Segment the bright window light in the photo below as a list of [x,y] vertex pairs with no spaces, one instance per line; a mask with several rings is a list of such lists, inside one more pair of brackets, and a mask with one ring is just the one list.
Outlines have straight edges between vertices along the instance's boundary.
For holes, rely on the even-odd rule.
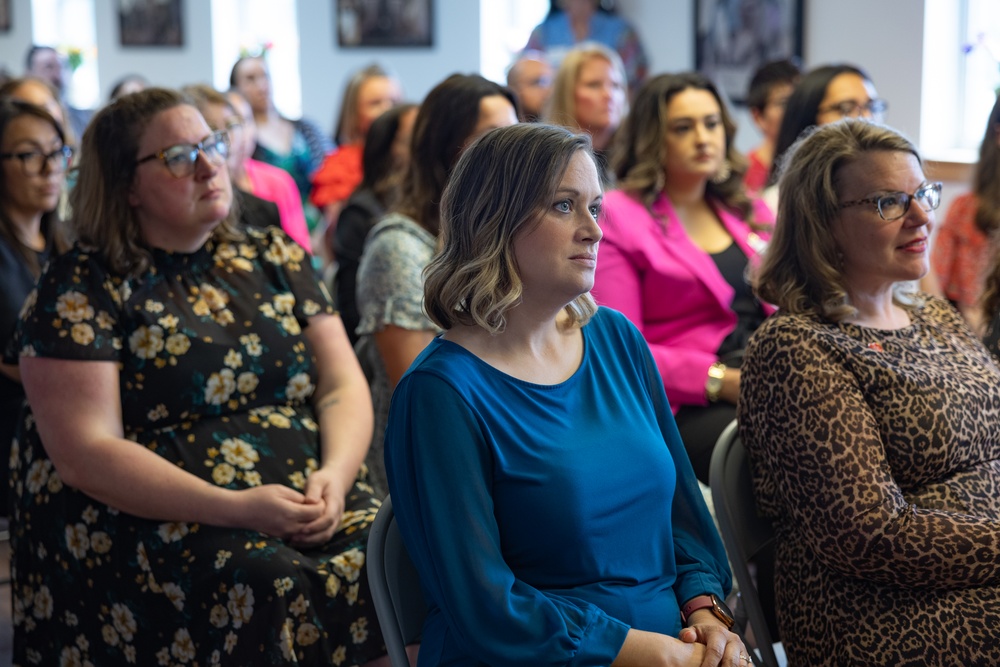
[[266,57],[271,75],[272,91],[276,107],[282,115],[294,119],[302,116],[302,102],[296,0],[212,0],[214,84],[217,89],[228,90],[230,73],[233,65],[243,54],[258,55],[264,48],[268,52]]

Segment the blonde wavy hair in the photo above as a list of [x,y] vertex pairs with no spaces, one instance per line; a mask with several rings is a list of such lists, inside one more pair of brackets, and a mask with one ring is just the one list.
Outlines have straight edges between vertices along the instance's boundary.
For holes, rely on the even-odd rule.
[[[513,248],[514,239],[535,227],[554,196],[573,156],[582,150],[593,160],[590,138],[585,133],[575,134],[562,127],[540,124],[519,124],[488,132],[465,151],[454,169],[441,201],[441,229],[442,249],[425,270],[424,292],[425,308],[430,318],[445,330],[458,324],[479,326],[493,334],[503,331],[506,323],[505,314],[520,302],[523,288]],[[565,306],[570,326],[583,326],[596,311],[597,307],[588,291]]]
[[[546,122],[562,126],[577,131],[583,131],[577,120],[575,97],[575,90],[582,66],[591,59],[599,58],[609,62],[617,73],[623,87],[627,90],[629,80],[623,62],[617,52],[601,43],[586,42],[570,50],[561,61],[553,81],[551,94],[543,115]],[[629,111],[628,93],[625,93],[622,111],[622,118],[627,118]]]
[[[189,97],[175,90],[160,88],[149,88],[142,91],[119,98],[96,113],[84,134],[77,183],[70,195],[74,227],[81,242],[98,250],[105,258],[114,272],[131,277],[139,275],[149,267],[152,254],[144,244],[138,219],[129,199],[137,164],[139,144],[155,115],[181,105],[195,106]],[[235,200],[228,215],[214,230],[213,237],[222,240],[239,240],[244,238],[237,225],[238,212]]]
[[[901,152],[911,154],[924,166],[916,147],[905,137],[893,129],[864,120],[847,119],[815,128],[792,145],[782,169],[776,228],[754,280],[755,291],[760,298],[789,313],[814,313],[836,323],[857,314],[857,310],[850,302],[841,265],[840,250],[833,234],[834,224],[840,213],[839,179],[843,169],[875,152]],[[894,288],[894,301],[905,308],[919,307],[921,302],[912,283],[897,283]]]

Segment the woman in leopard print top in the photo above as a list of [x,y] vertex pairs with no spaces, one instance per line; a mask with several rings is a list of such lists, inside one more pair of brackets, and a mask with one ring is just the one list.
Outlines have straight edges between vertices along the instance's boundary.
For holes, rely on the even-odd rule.
[[928,270],[928,242],[940,196],[940,184],[926,182],[919,154],[910,142],[888,128],[862,121],[848,120],[821,128],[798,143],[783,175],[776,231],[755,284],[760,297],[779,306],[779,313],[760,327],[747,348],[739,406],[740,432],[752,463],[756,496],[762,512],[775,518],[777,537],[777,614],[790,665],[1000,665],[1000,369],[948,303],[910,290]]

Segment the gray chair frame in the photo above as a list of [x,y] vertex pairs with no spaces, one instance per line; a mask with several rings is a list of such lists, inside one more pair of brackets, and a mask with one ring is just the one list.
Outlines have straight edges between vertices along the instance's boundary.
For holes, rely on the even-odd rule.
[[420,585],[418,574],[405,548],[394,517],[391,499],[388,495],[384,500],[370,529],[366,557],[368,578],[377,617],[383,636],[392,667],[411,667],[405,646],[419,643],[427,608]]
[[778,667],[779,663],[774,651],[765,613],[762,607],[754,579],[747,563],[773,542],[775,535],[771,520],[758,514],[754,497],[750,465],[738,434],[737,423],[735,419],[721,434],[714,449],[710,466],[710,484],[714,507],[724,545],[728,553],[740,593],[761,659],[766,667]]

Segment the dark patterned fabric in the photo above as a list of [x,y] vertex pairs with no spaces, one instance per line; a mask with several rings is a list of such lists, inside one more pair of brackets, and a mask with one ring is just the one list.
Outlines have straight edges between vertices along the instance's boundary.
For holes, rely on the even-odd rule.
[[[19,665],[355,665],[384,653],[364,570],[367,531],[379,505],[362,481],[348,495],[343,524],[328,544],[306,551],[256,532],[189,523],[149,521],[129,515],[64,485],[40,443],[30,414],[23,437],[14,446],[13,588],[15,633],[14,662]],[[110,274],[101,258],[78,247],[52,263],[29,302],[20,330],[21,354],[120,363],[124,436],[214,485],[236,490],[276,482],[302,491],[308,474],[319,465],[319,434],[310,399],[319,377],[303,329],[312,315],[333,312],[327,295],[317,280],[305,252],[279,229],[247,229],[245,243],[209,243],[193,255],[155,251],[152,269],[136,280]]]
[[832,324],[811,316],[778,314],[764,323],[751,340],[742,369],[740,432],[753,466],[755,489],[760,510],[777,521],[777,615],[789,665],[1000,665],[1000,370],[949,304],[929,296],[924,306],[911,312],[912,325],[898,330],[876,330],[847,323]]

